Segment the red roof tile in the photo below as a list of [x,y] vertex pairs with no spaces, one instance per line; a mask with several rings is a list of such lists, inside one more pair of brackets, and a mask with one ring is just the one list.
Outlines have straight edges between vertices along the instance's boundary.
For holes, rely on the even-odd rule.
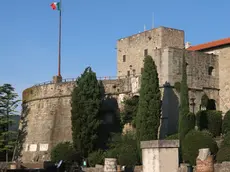
[[218,40],[206,43],[193,46],[192,46],[186,49],[193,51],[197,51],[211,48],[220,46],[228,44],[230,44],[230,38],[226,38],[224,39]]

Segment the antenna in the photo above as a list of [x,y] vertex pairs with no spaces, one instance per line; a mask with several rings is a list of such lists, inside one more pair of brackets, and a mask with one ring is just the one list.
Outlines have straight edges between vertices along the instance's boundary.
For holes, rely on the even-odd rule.
[[154,27],[154,11],[152,14],[152,30]]

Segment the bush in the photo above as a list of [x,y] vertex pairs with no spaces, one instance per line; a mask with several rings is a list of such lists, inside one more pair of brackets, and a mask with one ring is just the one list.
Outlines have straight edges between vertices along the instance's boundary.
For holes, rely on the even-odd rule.
[[186,162],[190,163],[191,165],[195,165],[195,162],[198,155],[199,149],[204,148],[210,148],[211,153],[215,155],[217,153],[218,149],[217,145],[214,139],[206,132],[205,132],[193,130],[186,135],[182,143],[182,152],[183,160]]
[[225,134],[229,132],[230,132],[230,109],[225,115],[223,120],[222,129],[222,133]]
[[227,147],[221,147],[217,154],[216,159],[218,163],[221,163],[225,161],[230,161],[230,146],[225,146]]
[[212,133],[214,137],[219,136],[220,136],[221,132],[222,120],[222,115],[221,111],[209,110],[207,111],[199,111],[197,114],[197,123],[200,130],[202,130],[206,129]]
[[183,140],[184,136],[191,130],[193,130],[195,126],[196,117],[195,116],[193,113],[190,112],[186,115],[182,116],[182,117],[181,121],[184,121],[182,122],[181,123],[181,127],[184,129],[180,131],[184,133],[180,133],[181,136],[183,136],[183,137],[179,137]]
[[98,150],[98,151],[93,152],[89,154],[88,158],[88,162],[91,167],[95,167],[96,164],[103,164],[104,160],[104,152],[102,150]]
[[105,157],[108,158],[117,158],[118,162],[120,165],[124,165],[128,167],[130,167],[134,166],[139,163],[138,152],[137,146],[136,139],[134,134],[130,133],[122,136],[121,134],[119,139],[118,136],[119,135],[115,135],[110,144],[110,148],[106,153]]
[[55,146],[51,151],[51,161],[56,162],[60,161],[61,160],[65,161],[66,162],[70,162],[74,161],[78,162],[80,161],[80,157],[79,153],[77,153],[73,147],[72,143],[68,142],[62,142],[64,143],[60,143]]
[[229,146],[230,148],[230,132],[226,133],[228,134],[225,134],[223,141],[221,144],[221,147],[224,147]]
[[178,140],[179,138],[179,137],[178,133],[171,135],[165,138],[165,140]]

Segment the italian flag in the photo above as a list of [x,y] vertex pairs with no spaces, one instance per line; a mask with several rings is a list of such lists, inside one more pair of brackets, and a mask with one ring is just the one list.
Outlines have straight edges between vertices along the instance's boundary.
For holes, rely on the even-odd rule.
[[60,2],[54,2],[50,5],[53,10],[59,10],[60,12]]

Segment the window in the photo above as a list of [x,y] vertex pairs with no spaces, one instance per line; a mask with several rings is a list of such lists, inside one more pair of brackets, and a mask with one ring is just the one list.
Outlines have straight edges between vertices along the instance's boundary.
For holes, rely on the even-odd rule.
[[148,49],[145,49],[144,52],[144,56],[147,56],[148,54]]
[[130,76],[130,71],[127,71],[127,76]]
[[123,62],[126,62],[126,55],[123,55]]
[[208,75],[213,76],[214,71],[213,73],[214,68],[212,66],[211,65],[208,69]]
[[143,73],[144,69],[145,68],[141,68],[141,75]]
[[135,76],[136,72],[135,68],[134,70],[133,68],[133,76]]

